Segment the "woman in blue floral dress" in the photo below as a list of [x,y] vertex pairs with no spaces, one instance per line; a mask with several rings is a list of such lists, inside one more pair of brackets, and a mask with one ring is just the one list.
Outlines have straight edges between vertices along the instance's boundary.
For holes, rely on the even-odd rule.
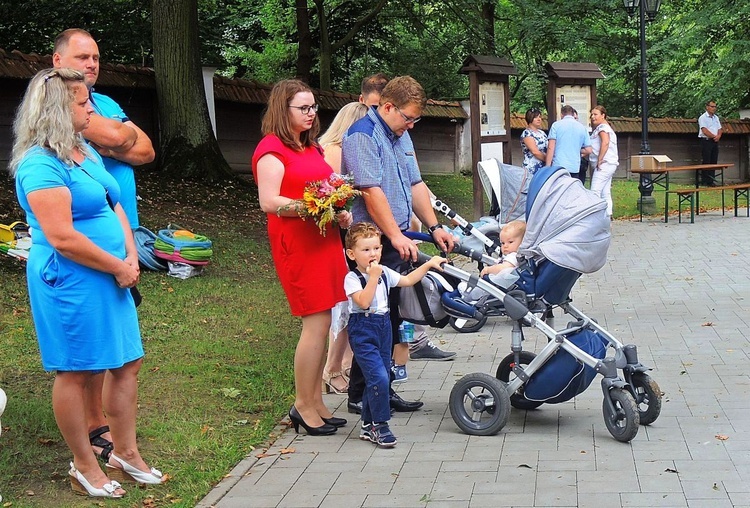
[[524,156],[523,165],[526,170],[532,175],[540,168],[544,166],[548,143],[547,136],[541,128],[542,123],[541,112],[539,109],[533,108],[528,110],[525,115],[525,119],[527,123],[527,128],[521,133],[521,144]]

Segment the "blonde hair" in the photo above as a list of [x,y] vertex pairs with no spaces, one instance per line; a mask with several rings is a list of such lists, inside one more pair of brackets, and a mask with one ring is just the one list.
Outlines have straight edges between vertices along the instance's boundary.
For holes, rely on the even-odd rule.
[[350,226],[345,238],[345,245],[346,249],[350,250],[354,248],[359,240],[364,238],[381,237],[381,232],[374,224],[366,222],[359,222]]
[[319,143],[324,149],[327,145],[336,144],[341,144],[344,135],[347,131],[355,122],[363,117],[367,114],[368,108],[364,104],[357,102],[351,102],[342,107],[339,111],[329,127],[323,135],[319,139]]
[[15,175],[19,164],[30,148],[38,146],[47,149],[69,166],[73,166],[72,151],[77,148],[88,157],[92,156],[81,133],[76,133],[73,121],[71,104],[74,100],[74,90],[77,85],[85,87],[84,76],[80,71],[67,68],[41,70],[31,79],[17,112],[13,125],[14,140],[9,168],[11,175]]
[[510,234],[517,236],[523,237],[526,231],[526,222],[519,220],[515,220],[506,224],[502,227],[501,231],[506,231]]
[[291,101],[297,93],[304,92],[312,93],[312,89],[304,82],[294,79],[278,81],[272,89],[270,93],[266,110],[262,120],[262,131],[263,135],[274,134],[288,147],[297,151],[301,151],[310,146],[317,146],[316,139],[320,130],[320,123],[318,115],[315,115],[311,129],[301,133],[299,144],[296,140],[292,131],[289,106]]

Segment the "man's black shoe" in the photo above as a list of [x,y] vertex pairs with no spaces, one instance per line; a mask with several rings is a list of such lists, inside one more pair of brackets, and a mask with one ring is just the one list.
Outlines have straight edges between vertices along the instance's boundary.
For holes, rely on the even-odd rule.
[[348,399],[347,404],[347,409],[349,413],[356,414],[360,414],[361,416],[362,410],[362,401],[354,402]]
[[399,395],[395,393],[391,393],[390,400],[390,405],[391,409],[397,412],[412,412],[418,410],[425,404],[421,401],[406,401],[399,396]]

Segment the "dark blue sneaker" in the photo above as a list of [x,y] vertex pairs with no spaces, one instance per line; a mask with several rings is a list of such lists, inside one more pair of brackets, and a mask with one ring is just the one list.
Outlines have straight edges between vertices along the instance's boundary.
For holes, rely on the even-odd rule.
[[359,436],[360,439],[369,441],[380,447],[387,448],[394,447],[397,443],[397,439],[390,430],[387,423],[371,423],[367,424],[363,424]]
[[408,380],[407,370],[405,365],[393,365],[392,367],[393,375],[393,379],[392,384],[396,384],[404,382]]

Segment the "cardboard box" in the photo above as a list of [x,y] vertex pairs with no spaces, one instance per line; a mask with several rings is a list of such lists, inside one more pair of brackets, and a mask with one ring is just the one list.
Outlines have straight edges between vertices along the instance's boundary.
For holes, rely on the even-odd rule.
[[639,155],[631,157],[631,170],[637,170],[650,169],[657,170],[666,168],[667,163],[672,161],[667,155]]

